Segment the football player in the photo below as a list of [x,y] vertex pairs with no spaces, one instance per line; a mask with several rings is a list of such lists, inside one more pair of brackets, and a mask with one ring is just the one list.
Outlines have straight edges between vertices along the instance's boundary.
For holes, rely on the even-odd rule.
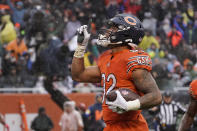
[[[161,103],[162,98],[160,92],[156,83],[150,72],[152,68],[152,63],[149,55],[141,50],[136,50],[137,46],[143,38],[144,34],[144,30],[140,21],[137,17],[129,14],[118,14],[107,22],[108,27],[104,34],[100,34],[98,38],[98,44],[105,47],[109,47],[110,49],[103,53],[99,58],[97,67],[95,66],[84,68],[84,60],[83,58],[85,50],[87,46],[90,35],[87,30],[88,27],[86,25],[82,26],[78,29],[78,47],[75,52],[72,63],[72,77],[75,81],[84,82],[91,82],[96,83],[101,82],[104,90],[104,95],[102,108],[103,110],[103,118],[106,124],[104,131],[148,131],[148,127],[146,122],[141,113],[140,109],[146,109],[152,107]],[[133,101],[126,101],[122,96],[119,91],[116,91],[117,96],[115,101],[111,102],[107,101],[105,97],[108,93],[114,89],[118,89],[121,88],[128,88],[142,97]]]
[[180,126],[179,131],[189,131],[192,124],[194,120],[195,115],[197,112],[197,79],[195,80],[193,80],[190,85],[190,90],[191,100],[188,108],[182,119]]

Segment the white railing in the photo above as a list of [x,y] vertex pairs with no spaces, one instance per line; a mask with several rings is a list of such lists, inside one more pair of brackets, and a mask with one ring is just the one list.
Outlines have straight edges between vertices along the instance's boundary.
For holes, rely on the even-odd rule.
[[11,87],[7,88],[0,88],[0,93],[25,93],[23,92],[29,93],[27,92],[31,93],[35,93],[40,91],[39,90],[35,88],[30,88],[22,87],[18,88],[14,87]]
[[[35,88],[23,87],[18,88],[14,87],[10,87],[6,88],[0,88],[0,93],[39,93],[37,94],[41,93],[42,95],[42,93],[46,94],[47,93],[43,87],[39,88]],[[75,88],[71,89],[71,92],[82,92],[84,93],[83,89],[86,89],[85,93],[86,92],[102,92],[103,90],[103,88],[101,87],[93,88],[89,88],[86,87],[82,88]],[[171,90],[175,92],[182,91],[188,91],[189,88],[187,87],[176,87]],[[162,93],[165,91],[161,91]],[[61,89],[60,90],[61,92]]]
[[[39,93],[44,94],[46,94],[47,93],[45,89],[43,88],[36,88],[22,87],[18,88],[14,87],[8,87],[6,88],[0,88],[0,93],[36,93],[41,94]],[[81,89],[79,88],[75,88],[71,89],[71,92],[84,92],[82,93],[91,92],[102,92],[103,90],[104,89],[100,87],[96,88],[89,88],[89,89],[86,87],[85,86],[86,91],[83,91],[82,87]],[[60,90],[61,92],[61,89]]]

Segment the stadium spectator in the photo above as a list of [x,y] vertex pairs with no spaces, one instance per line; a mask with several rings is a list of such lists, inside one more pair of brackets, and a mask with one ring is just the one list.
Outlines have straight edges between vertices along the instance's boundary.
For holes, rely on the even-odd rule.
[[89,122],[89,126],[87,131],[99,131],[103,130],[103,129],[105,126],[104,121],[102,119],[103,114],[102,109],[102,97],[103,97],[102,93],[97,93],[95,99],[95,103],[89,107],[86,111],[86,115],[87,115]]
[[[194,23],[193,30],[192,39],[192,43],[197,43],[197,37],[194,36],[197,34],[197,19]],[[196,12],[196,14],[197,14],[197,13]]]
[[84,127],[82,118],[80,113],[76,110],[75,109],[75,102],[73,101],[66,101],[64,104],[64,112],[61,117],[59,124],[61,127],[61,131],[83,131],[83,127]]
[[194,33],[193,27],[193,23],[191,22],[190,21],[185,29],[184,37],[188,45],[189,43],[191,46],[192,43],[193,38],[194,40],[193,36],[194,37],[193,33]]
[[156,58],[153,60],[154,64],[152,68],[152,74],[158,84],[158,86],[160,89],[164,89],[168,87],[169,89],[170,85],[169,86],[170,75],[171,75],[167,68],[167,62],[166,60],[162,60],[158,58]]
[[10,19],[10,15],[5,15],[1,17],[1,21],[2,25],[1,23],[0,34],[0,43],[5,44],[10,43],[8,42],[12,42],[11,41],[16,39],[16,32],[14,28],[14,26]]
[[157,58],[161,57],[159,55],[159,49],[157,48],[156,47],[154,43],[153,42],[149,48],[147,48],[147,53],[150,55],[151,59]]
[[7,124],[6,123],[4,119],[2,114],[0,114],[0,122],[7,130],[8,131],[9,131],[9,125]]
[[46,111],[44,107],[40,107],[38,111],[38,116],[32,121],[31,125],[31,129],[35,130],[36,131],[50,131],[53,127],[53,123],[51,119],[47,116]]
[[87,51],[84,56],[84,60],[85,62],[84,63],[86,67],[96,65],[96,60],[95,62],[96,59],[93,54],[89,51]]
[[174,19],[173,22],[174,27],[180,32],[183,37],[184,35],[184,31],[186,26],[183,22],[183,18],[180,13],[181,13],[180,10],[175,11],[177,12],[177,14]]
[[1,12],[3,10],[9,10],[10,8],[6,3],[6,2],[7,1],[4,0],[0,1],[0,8]]
[[[39,53],[37,53],[38,57],[34,66],[35,66],[37,72],[43,72],[45,75],[50,76],[61,77],[65,77],[67,76],[69,71],[68,70],[68,63],[69,59],[67,58],[69,51],[67,47],[62,42],[58,37],[53,36],[52,38],[48,39],[48,44],[44,44],[43,47],[44,48],[41,48]],[[55,63],[57,64],[54,64]]]
[[182,65],[181,65],[178,61],[174,63],[174,67],[172,76],[172,80],[175,82],[175,86],[177,87],[181,87],[187,85],[189,81],[190,83],[191,79],[189,75],[189,73],[185,72],[185,71]]
[[72,40],[76,34],[77,29],[81,26],[80,22],[77,20],[77,16],[73,11],[70,17],[70,19],[66,25],[64,32],[64,43],[69,44],[70,50],[71,51],[73,51],[73,47],[75,50],[76,43],[73,43]]
[[126,13],[130,13],[135,15],[139,15],[137,14],[141,11],[142,7],[140,1],[141,0],[126,0],[122,3],[124,3],[125,11]]
[[21,79],[19,76],[18,78],[16,66],[11,66],[10,69],[9,73],[6,77],[5,84],[4,86],[8,87],[12,87],[12,88],[16,87],[20,87],[21,85]]
[[160,45],[154,36],[153,36],[151,31],[150,30],[146,30],[145,35],[142,40],[140,44],[139,43],[139,47],[146,51],[153,43],[156,47],[156,48],[160,48]]
[[97,39],[92,39],[91,42],[91,48],[90,52],[91,50],[93,57],[94,55],[94,59],[97,59],[98,58],[100,53],[96,43],[97,43]]
[[179,45],[182,38],[182,36],[181,32],[180,32],[177,30],[176,29],[174,26],[172,29],[173,30],[168,33],[168,38],[170,38],[171,44],[173,48],[177,47]]
[[145,12],[144,16],[145,14],[145,17],[142,23],[144,28],[145,29],[150,31],[151,33],[151,35],[152,33],[154,37],[156,34],[156,28],[157,20],[153,17],[151,12]]
[[23,6],[24,6],[24,5],[22,1],[18,1],[16,4],[16,8],[14,5],[10,0],[6,0],[8,5],[9,5],[10,8],[12,12],[12,18],[14,22],[14,24],[19,23],[21,27],[22,27],[26,26],[24,24],[23,16],[24,18],[25,10]]
[[185,25],[189,25],[187,24],[194,20],[194,10],[193,5],[189,4],[188,5],[187,9],[184,9],[186,10],[182,13],[183,19],[183,21]]
[[171,30],[170,23],[170,22],[169,18],[165,18],[162,23],[162,25],[161,25],[163,30],[164,30],[166,36]]
[[106,10],[108,18],[111,18],[117,14],[119,7],[118,2],[115,0],[109,0],[109,1],[106,6]]
[[23,55],[23,54],[27,52],[27,50],[28,50],[23,38],[24,37],[20,34],[18,34],[17,38],[9,43],[7,44],[6,49],[7,51],[11,52],[11,54],[14,58],[15,56],[15,58],[17,61],[19,57]]
[[194,69],[194,65],[192,61],[188,60],[190,61],[186,64],[186,72],[188,72],[190,77],[191,77],[191,81],[192,80],[196,79],[197,75],[197,73]]
[[84,125],[84,131],[88,131],[88,127],[91,125],[89,125],[90,121],[88,121],[88,118],[86,112],[87,108],[85,103],[80,103],[78,106],[79,111],[82,117],[82,118]]

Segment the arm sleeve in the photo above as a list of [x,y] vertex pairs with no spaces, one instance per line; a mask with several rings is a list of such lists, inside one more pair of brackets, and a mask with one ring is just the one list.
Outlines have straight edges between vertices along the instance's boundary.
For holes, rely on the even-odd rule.
[[64,31],[64,41],[68,42],[69,41],[68,28],[69,25],[67,24]]
[[177,105],[178,109],[178,113],[184,114],[186,111],[186,110],[178,101]]
[[171,37],[172,33],[173,32],[170,32],[166,35],[169,37]]
[[127,61],[126,65],[127,63],[127,73],[129,76],[133,76],[132,75],[133,70],[138,69],[146,69],[147,71],[151,71],[152,69],[152,61],[149,55],[146,53],[142,51],[137,51],[139,52],[132,53],[129,55],[129,59],[127,56],[126,60],[127,58],[126,63]]
[[22,49],[23,47],[23,52],[22,50],[21,54],[25,52],[27,52],[28,49],[27,48],[26,43],[25,45],[24,40],[22,41],[23,43],[22,42],[23,46]]
[[9,45],[6,46],[6,50],[9,51],[10,51],[14,48],[12,48],[12,43],[11,42],[7,44]]
[[153,37],[153,42],[157,48],[160,48],[159,42]]
[[78,126],[83,127],[84,127],[82,118],[80,113],[78,112],[76,112],[76,116],[78,121]]
[[66,122],[65,124],[64,119],[64,115],[62,114],[59,124],[60,128],[61,126],[61,131],[64,131],[65,129]]
[[155,107],[157,108],[155,111],[149,110],[148,111],[149,114],[152,115],[157,115],[160,111],[160,107],[159,106]]
[[52,129],[54,126],[52,121],[48,116],[49,124],[49,129]]
[[8,5],[9,5],[9,6],[11,10],[16,11],[16,9],[13,5],[10,0],[6,0]]
[[160,117],[160,123],[166,123],[166,115],[164,115],[165,113],[164,106],[161,107],[160,105],[159,119]]
[[35,129],[34,130],[36,129],[35,124],[36,118],[32,121],[31,125],[31,129]]

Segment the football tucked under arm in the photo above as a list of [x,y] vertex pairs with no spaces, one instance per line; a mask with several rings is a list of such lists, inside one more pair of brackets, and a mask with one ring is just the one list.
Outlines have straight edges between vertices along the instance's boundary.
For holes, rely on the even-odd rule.
[[[129,89],[127,88],[119,88],[121,89],[116,89],[119,90],[121,94],[126,101],[131,101],[139,98],[140,96]],[[115,100],[117,96],[116,91],[117,90],[113,90],[106,95],[107,100],[112,102],[115,101]]]
[[161,94],[157,85],[155,81],[150,72],[152,69],[152,61],[150,57],[146,52],[139,50],[133,50],[129,57],[126,58],[127,69],[127,73],[128,77],[130,77],[135,86],[138,91],[143,93],[144,94],[143,96],[139,98],[140,104],[140,109],[145,109],[150,108],[157,105],[161,103],[162,99]]
[[108,106],[109,104],[109,108],[113,110],[112,111],[119,113],[123,113],[125,111],[134,110],[138,110],[140,107],[140,102],[138,98],[140,97],[140,96],[136,94],[129,89],[125,88],[119,88],[121,89],[113,90],[106,95],[107,100],[106,103]]

